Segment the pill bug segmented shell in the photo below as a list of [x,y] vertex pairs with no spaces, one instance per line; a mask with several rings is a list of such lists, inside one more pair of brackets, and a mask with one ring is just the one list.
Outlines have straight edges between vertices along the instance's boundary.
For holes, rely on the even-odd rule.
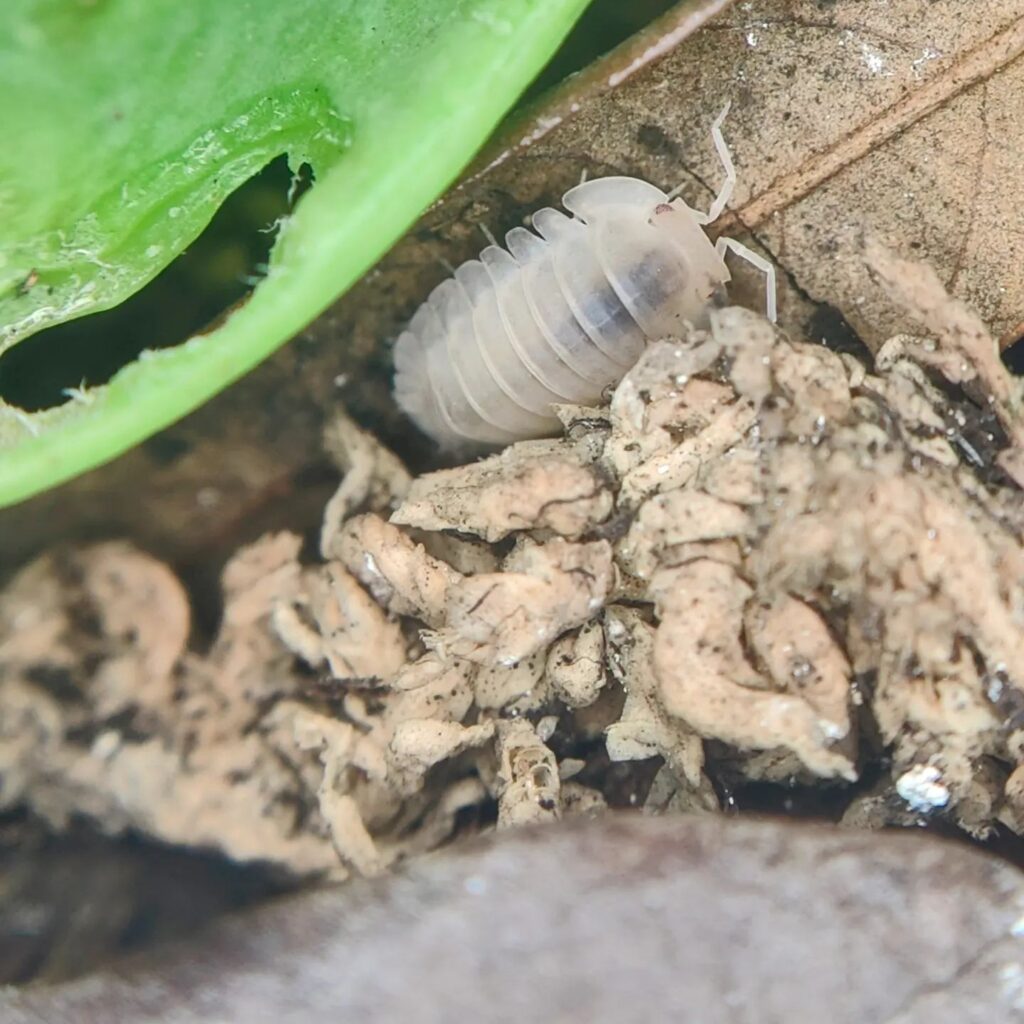
[[517,226],[506,235],[507,250],[492,244],[435,289],[395,343],[395,399],[421,430],[446,447],[503,443],[552,433],[559,426],[551,405],[559,403],[598,404],[607,386],[617,383],[637,359],[648,341],[678,332],[686,322],[701,323],[713,293],[730,279],[729,271],[692,209],[648,182],[627,176],[589,180],[567,191],[562,202],[569,215],[548,207],[533,214],[533,231]]

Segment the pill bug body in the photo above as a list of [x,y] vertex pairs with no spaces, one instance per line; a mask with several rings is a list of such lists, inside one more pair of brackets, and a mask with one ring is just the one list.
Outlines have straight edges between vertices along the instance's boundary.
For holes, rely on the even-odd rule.
[[705,234],[698,214],[650,183],[627,176],[589,180],[566,192],[562,202],[568,214],[546,207],[532,216],[534,232],[518,226],[506,235],[507,250],[491,244],[433,291],[395,343],[395,399],[418,427],[445,447],[503,443],[552,433],[558,423],[551,406],[557,403],[598,404],[607,386],[618,383],[649,341],[679,332],[686,323],[702,323],[711,296],[731,277],[720,252]]

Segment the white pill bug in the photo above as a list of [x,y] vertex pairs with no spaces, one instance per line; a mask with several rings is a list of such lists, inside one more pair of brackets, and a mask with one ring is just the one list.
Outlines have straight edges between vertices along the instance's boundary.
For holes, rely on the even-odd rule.
[[723,257],[729,248],[767,274],[767,317],[775,321],[775,270],[766,260],[731,238],[711,242],[702,228],[720,215],[731,195],[737,177],[721,129],[728,105],[712,125],[712,137],[725,171],[725,182],[706,215],[646,181],[628,176],[590,179],[566,192],[561,202],[571,216],[547,207],[532,216],[535,233],[518,226],[506,234],[507,250],[491,244],[432,292],[395,343],[395,395],[398,404],[422,431],[445,447],[504,443],[552,434],[560,426],[551,406],[562,403],[597,404],[608,386],[616,384],[636,361],[648,341],[679,333],[686,323],[702,324],[713,295],[731,278]]

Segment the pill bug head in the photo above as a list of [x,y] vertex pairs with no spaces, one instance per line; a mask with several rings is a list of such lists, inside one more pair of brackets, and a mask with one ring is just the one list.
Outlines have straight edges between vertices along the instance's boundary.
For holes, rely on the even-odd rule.
[[672,331],[680,329],[682,320],[701,327],[706,324],[708,310],[714,296],[722,292],[731,275],[725,263],[708,237],[701,222],[690,207],[680,197],[667,202],[658,203],[650,210],[649,222],[654,229],[685,263],[688,272],[686,285],[675,294],[671,312],[677,320],[671,327]]
[[729,271],[705,233],[698,215],[680,198],[672,199],[655,185],[637,178],[616,176],[589,180],[568,191],[563,199],[564,207],[589,226],[608,278],[648,337],[656,338],[679,333],[686,325],[705,326],[710,302],[730,278]]
[[707,327],[709,310],[715,297],[723,294],[730,275],[727,267],[692,210],[680,198],[668,202],[657,203],[648,209],[645,223],[656,240],[651,247],[660,264],[674,268],[668,275],[672,283],[672,291],[659,308],[660,317],[656,329],[648,331],[651,337],[679,334],[688,325],[695,327]]

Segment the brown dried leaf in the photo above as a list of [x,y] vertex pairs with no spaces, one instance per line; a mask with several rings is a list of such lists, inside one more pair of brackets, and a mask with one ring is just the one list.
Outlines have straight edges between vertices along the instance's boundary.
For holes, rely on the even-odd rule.
[[573,183],[584,166],[592,173],[628,173],[670,188],[683,181],[685,198],[699,208],[706,207],[722,175],[707,129],[727,99],[733,103],[725,129],[737,165],[738,183],[731,210],[714,228],[761,246],[786,272],[782,297],[783,322],[799,330],[815,312],[806,297],[837,307],[871,346],[900,331],[903,314],[869,278],[859,257],[858,234],[867,227],[899,251],[911,251],[935,266],[947,288],[976,307],[997,335],[1014,338],[1024,323],[1024,280],[1018,271],[1023,247],[1015,211],[1024,192],[1024,175],[1017,155],[1024,146],[1024,119],[1018,99],[1024,89],[1024,8],[1019,0],[933,3],[909,0],[867,6],[859,0],[751,0],[730,8],[711,24],[610,91],[605,84],[574,92],[575,113],[558,121],[540,112],[528,146],[513,143],[447,201],[450,210],[462,194],[476,217],[493,225],[493,194],[510,194],[525,206],[539,206]]

